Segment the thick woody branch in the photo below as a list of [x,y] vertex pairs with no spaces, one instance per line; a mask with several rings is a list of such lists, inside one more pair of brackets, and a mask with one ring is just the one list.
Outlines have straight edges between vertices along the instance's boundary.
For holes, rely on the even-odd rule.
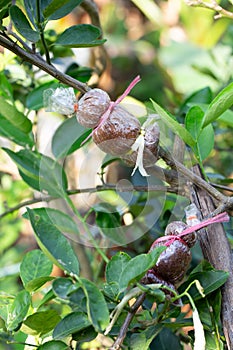
[[75,79],[70,76],[63,73],[58,70],[52,65],[47,63],[40,55],[35,53],[29,52],[25,50],[15,42],[13,41],[3,33],[0,33],[0,45],[14,53],[24,61],[26,61],[36,66],[42,70],[55,78],[61,82],[70,86],[78,90],[83,93],[84,93],[91,89],[85,84]]

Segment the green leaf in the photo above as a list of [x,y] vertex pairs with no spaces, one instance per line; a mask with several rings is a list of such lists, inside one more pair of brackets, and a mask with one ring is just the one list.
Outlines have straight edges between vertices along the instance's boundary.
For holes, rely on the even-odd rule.
[[57,88],[59,84],[54,80],[52,81],[51,81],[39,86],[31,91],[27,96],[26,99],[26,107],[31,110],[38,110],[44,107],[43,96],[43,92],[48,89],[51,88],[55,89]]
[[[150,345],[154,338],[158,335],[161,330],[163,326],[160,323],[159,325],[153,326],[148,327],[147,329],[139,333],[132,334],[131,338],[130,339],[130,349],[137,350],[148,350]],[[162,350],[162,348],[158,348],[156,349]]]
[[[31,22],[34,26],[36,29],[37,27],[36,23],[37,21],[37,0],[24,0],[24,4],[27,15]],[[40,14],[41,16],[41,11]]]
[[87,309],[89,321],[90,321],[97,332],[101,332],[108,326],[109,322],[109,313],[107,305],[103,295],[99,290],[94,283],[86,279],[83,278],[79,281],[81,281],[81,287],[83,290],[87,299]]
[[80,5],[83,0],[63,0],[62,2],[59,0],[52,0],[43,10],[43,14],[45,18],[49,18],[47,19],[52,20],[58,19],[65,16],[69,13],[76,7]]
[[154,349],[167,350],[171,350],[169,349],[176,350],[182,350],[183,348],[183,346],[181,346],[178,336],[173,333],[170,329],[164,328],[158,335],[153,342],[153,347]]
[[24,285],[25,289],[28,283],[36,278],[41,277],[48,276],[50,275],[52,271],[53,265],[52,263],[42,251],[38,250],[32,250],[25,255],[20,266],[20,276]]
[[111,239],[115,244],[122,245],[126,244],[126,239],[121,226],[122,226],[121,221],[121,215],[117,212],[115,207],[106,203],[102,203],[93,206],[94,211],[96,212],[96,216],[95,220],[97,225],[101,228],[102,233],[107,237]]
[[46,221],[32,210],[28,208],[27,209],[32,226],[35,232],[36,237],[38,244],[44,253],[58,266],[67,273],[75,275],[79,275],[79,263],[77,258],[70,244],[60,231],[53,225],[49,222]]
[[77,122],[76,116],[73,116],[62,123],[57,129],[53,137],[52,142],[52,151],[55,157],[59,159],[68,155],[72,153],[78,149],[82,146],[82,142],[90,135],[91,131],[90,129],[86,129]]
[[207,158],[210,153],[214,147],[214,130],[212,125],[210,124],[202,130],[198,138],[197,142],[197,146],[198,150],[196,154],[198,155],[201,161],[202,161]]
[[203,89],[196,91],[189,96],[188,97],[184,102],[181,108],[181,109],[185,106],[192,104],[207,104],[211,103],[212,99],[212,92],[210,88],[208,87],[203,88]]
[[32,124],[29,119],[26,118],[23,113],[19,112],[16,108],[5,100],[4,96],[0,96],[0,107],[1,115],[5,118],[21,131],[25,133],[29,133],[30,132],[32,128]]
[[[207,295],[211,293],[219,288],[225,283],[227,279],[229,274],[227,272],[219,270],[208,270],[210,271],[198,272],[192,273],[189,277],[187,281],[182,284],[179,288],[179,292],[181,292],[185,290],[193,280],[198,279],[201,285],[204,289],[204,294]],[[199,300],[197,299],[203,298],[202,297],[194,284],[189,290],[189,293],[194,300]]]
[[34,144],[34,142],[30,135],[20,130],[8,120],[2,116],[0,114],[0,135],[7,138],[13,142],[19,145],[26,147],[32,147]]
[[131,259],[129,255],[123,252],[119,252],[113,256],[107,265],[106,270],[106,279],[107,283],[115,282],[119,283],[120,276],[126,265],[130,260]]
[[62,278],[56,278],[56,280],[54,280],[52,287],[55,294],[57,296],[62,299],[68,299],[68,295],[70,291],[71,286],[73,286],[73,285],[72,281],[68,278],[60,277]]
[[30,41],[35,43],[36,42],[40,39],[40,36],[38,32],[32,29],[32,28],[29,22],[24,14],[21,10],[20,8],[15,5],[14,5],[10,7],[10,15],[14,25],[15,29],[25,38]]
[[[7,99],[11,100],[13,103],[13,91],[12,86],[8,80],[6,76],[4,71],[3,70],[0,74],[0,95],[4,96]],[[1,9],[1,5],[0,7]]]
[[71,335],[72,334],[88,327],[92,324],[90,322],[88,319],[87,315],[81,312],[72,312],[63,318],[57,325],[54,330],[53,335],[54,339],[61,339]]
[[23,290],[19,292],[15,298],[13,303],[10,308],[7,321],[7,330],[9,331],[13,331],[17,329],[21,324],[27,314],[29,308],[31,303],[31,297],[29,292],[25,290]]
[[47,276],[42,276],[44,277],[39,277],[27,283],[26,287],[24,288],[26,289],[30,292],[32,292],[36,291],[40,288],[46,283],[53,280],[54,278],[55,277]]
[[120,291],[124,291],[128,286],[130,284],[140,280],[143,275],[153,266],[155,265],[160,255],[166,248],[165,246],[159,246],[161,247],[157,247],[149,253],[145,254],[141,254],[130,260],[129,261],[125,266],[120,276],[119,284],[120,288]]
[[222,122],[233,128],[233,111],[231,110],[226,110],[218,119],[219,122]]
[[[45,208],[41,207],[43,208],[38,208],[34,209],[34,213],[39,216],[44,220],[51,223],[53,225],[59,230],[64,233],[79,235],[79,231],[77,225],[70,216],[66,214],[61,211],[47,207]],[[29,219],[28,213],[27,212],[23,214],[23,217]]]
[[233,83],[231,83],[218,94],[211,103],[208,108],[205,114],[203,122],[203,127],[207,126],[209,124],[214,121],[233,105]]
[[76,25],[71,27],[67,29],[62,33],[58,36],[57,41],[53,44],[57,45],[61,45],[70,47],[74,48],[75,47],[90,47],[95,46],[102,45],[106,40],[97,39],[101,36],[101,31],[98,27],[88,24],[79,24],[81,25]]
[[80,331],[76,332],[73,334],[72,335],[72,339],[77,341],[77,343],[89,342],[97,337],[98,334],[93,327],[94,326],[90,326]]
[[60,164],[48,157],[36,152],[25,149],[20,151],[16,153],[8,149],[4,148],[5,151],[17,165],[19,169],[21,175],[25,182],[27,182],[30,186],[39,191],[47,193],[53,196],[60,197],[64,197],[64,192],[67,188],[67,179],[64,171]]
[[198,139],[199,133],[200,135],[203,119],[204,113],[200,107],[198,106],[192,106],[194,107],[190,108],[186,116],[185,121],[185,126],[186,128],[192,136],[195,141]]
[[196,147],[195,146],[195,141],[190,133],[172,117],[161,107],[156,103],[152,100],[153,106],[155,110],[159,115],[164,123],[176,134],[188,145],[192,148]]
[[50,332],[58,323],[61,319],[56,310],[48,310],[46,311],[42,311],[36,312],[29,316],[27,318],[24,322],[23,329],[22,329],[26,334],[42,336]]
[[67,350],[71,348],[68,345],[61,341],[52,340],[52,341],[47,342],[41,345],[36,349],[38,350]]

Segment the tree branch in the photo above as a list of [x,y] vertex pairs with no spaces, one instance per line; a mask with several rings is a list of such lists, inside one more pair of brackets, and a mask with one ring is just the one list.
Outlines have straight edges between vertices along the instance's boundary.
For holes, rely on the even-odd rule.
[[233,19],[233,13],[223,8],[214,0],[208,1],[210,2],[199,0],[185,0],[186,4],[193,7],[200,7],[210,9],[217,12],[219,14],[213,17],[216,19],[219,18],[224,17],[228,18]]
[[[104,46],[102,45],[93,48],[94,61],[94,71],[89,81],[89,85],[93,87],[97,86],[99,81],[99,79],[102,74],[105,70],[107,65],[107,53]],[[93,0],[84,0],[80,5],[88,14],[90,16],[91,22],[94,25],[98,27],[102,30],[101,23],[100,21],[98,8],[96,4]],[[100,37],[101,39],[102,37],[102,33]]]
[[[230,246],[222,224],[219,223],[200,230],[201,234],[199,235],[200,245],[205,259],[206,259],[217,269],[227,271],[229,275],[228,279],[222,288],[222,319],[223,329],[227,344],[228,350],[233,349],[233,330],[232,326],[233,322],[233,312],[232,308],[233,302],[233,267],[232,254]],[[211,197],[203,190],[195,186],[191,186],[190,196],[191,202],[195,203],[195,204],[200,211],[202,217],[206,217],[214,212],[215,207]],[[195,165],[194,169],[195,173],[201,175],[199,167]]]
[[91,89],[86,84],[81,82],[75,79],[70,76],[63,73],[58,70],[52,65],[48,64],[39,54],[28,52],[25,50],[15,42],[9,38],[6,34],[1,32],[0,35],[0,45],[16,54],[17,56],[30,63],[36,66],[42,70],[55,78],[61,82],[70,86],[84,93]]
[[178,173],[180,173],[186,177],[189,181],[205,191],[213,198],[219,202],[219,206],[213,214],[214,215],[221,212],[232,209],[233,207],[233,197],[230,197],[226,196],[220,192],[200,177],[187,168],[182,164],[175,160],[173,158],[169,153],[162,148],[160,148],[159,154],[160,156],[166,163],[168,165],[173,169],[176,169]]
[[[110,190],[114,190],[120,192],[130,192],[134,191],[143,192],[148,192],[152,191],[165,192],[177,193],[177,189],[169,186],[156,185],[152,186],[127,186],[121,187],[113,185],[101,185],[103,186],[99,186],[91,188],[80,189],[68,190],[67,193],[69,196],[84,193],[92,193]],[[0,219],[15,211],[20,209],[26,206],[42,202],[49,202],[55,199],[58,199],[58,197],[48,196],[44,196],[46,197],[35,198],[22,202],[15,206],[7,209],[6,211],[1,214],[0,215]]]
[[139,296],[131,308],[127,315],[116,339],[112,346],[108,349],[111,350],[116,350],[120,349],[125,337],[128,330],[128,328],[130,324],[138,309],[142,304],[145,299],[146,295],[146,293],[143,293],[143,294]]

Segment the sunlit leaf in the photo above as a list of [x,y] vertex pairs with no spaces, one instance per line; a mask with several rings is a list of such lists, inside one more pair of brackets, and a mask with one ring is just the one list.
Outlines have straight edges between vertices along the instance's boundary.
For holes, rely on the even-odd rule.
[[36,249],[29,252],[25,255],[20,266],[20,276],[26,289],[27,289],[27,284],[31,281],[39,277],[42,277],[49,276],[52,271],[53,265],[51,261],[46,257],[42,251]]
[[32,210],[28,208],[28,212],[30,220],[36,236],[37,241],[40,247],[45,254],[58,266],[67,273],[75,275],[79,275],[79,263],[77,258],[69,242],[59,230],[53,225],[49,222],[46,221]]
[[81,25],[76,25],[71,27],[67,29],[62,33],[59,36],[57,40],[54,44],[57,45],[61,45],[71,47],[88,47],[101,45],[107,40],[99,39],[101,35],[101,30],[97,27],[92,25],[86,24],[79,24]]
[[206,112],[204,117],[203,126],[205,126],[209,124],[214,121],[233,105],[233,83],[231,83],[218,94],[211,103],[208,108]]
[[32,29],[32,28],[29,22],[24,14],[20,8],[15,5],[14,5],[10,7],[10,12],[11,18],[16,29],[20,34],[28,40],[35,43],[36,42],[40,39],[40,36],[38,32]]
[[159,115],[164,123],[176,134],[188,145],[193,148],[195,145],[195,141],[190,133],[180,124],[172,117],[161,107],[156,103],[152,100],[153,106],[155,110]]

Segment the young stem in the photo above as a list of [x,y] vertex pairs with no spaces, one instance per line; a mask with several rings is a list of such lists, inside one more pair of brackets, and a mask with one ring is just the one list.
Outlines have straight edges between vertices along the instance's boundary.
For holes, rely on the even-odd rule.
[[40,36],[43,47],[45,52],[46,60],[49,65],[51,65],[51,62],[49,52],[46,41],[44,35],[44,29],[41,23],[41,15],[40,10],[41,12],[40,0],[36,0],[37,18],[37,24],[40,32]]
[[73,202],[67,194],[65,194],[65,199],[67,203],[73,211],[82,224],[91,242],[100,255],[107,264],[109,261],[108,257],[105,254],[98,245],[94,238],[93,237],[86,222],[79,212],[75,206]]

